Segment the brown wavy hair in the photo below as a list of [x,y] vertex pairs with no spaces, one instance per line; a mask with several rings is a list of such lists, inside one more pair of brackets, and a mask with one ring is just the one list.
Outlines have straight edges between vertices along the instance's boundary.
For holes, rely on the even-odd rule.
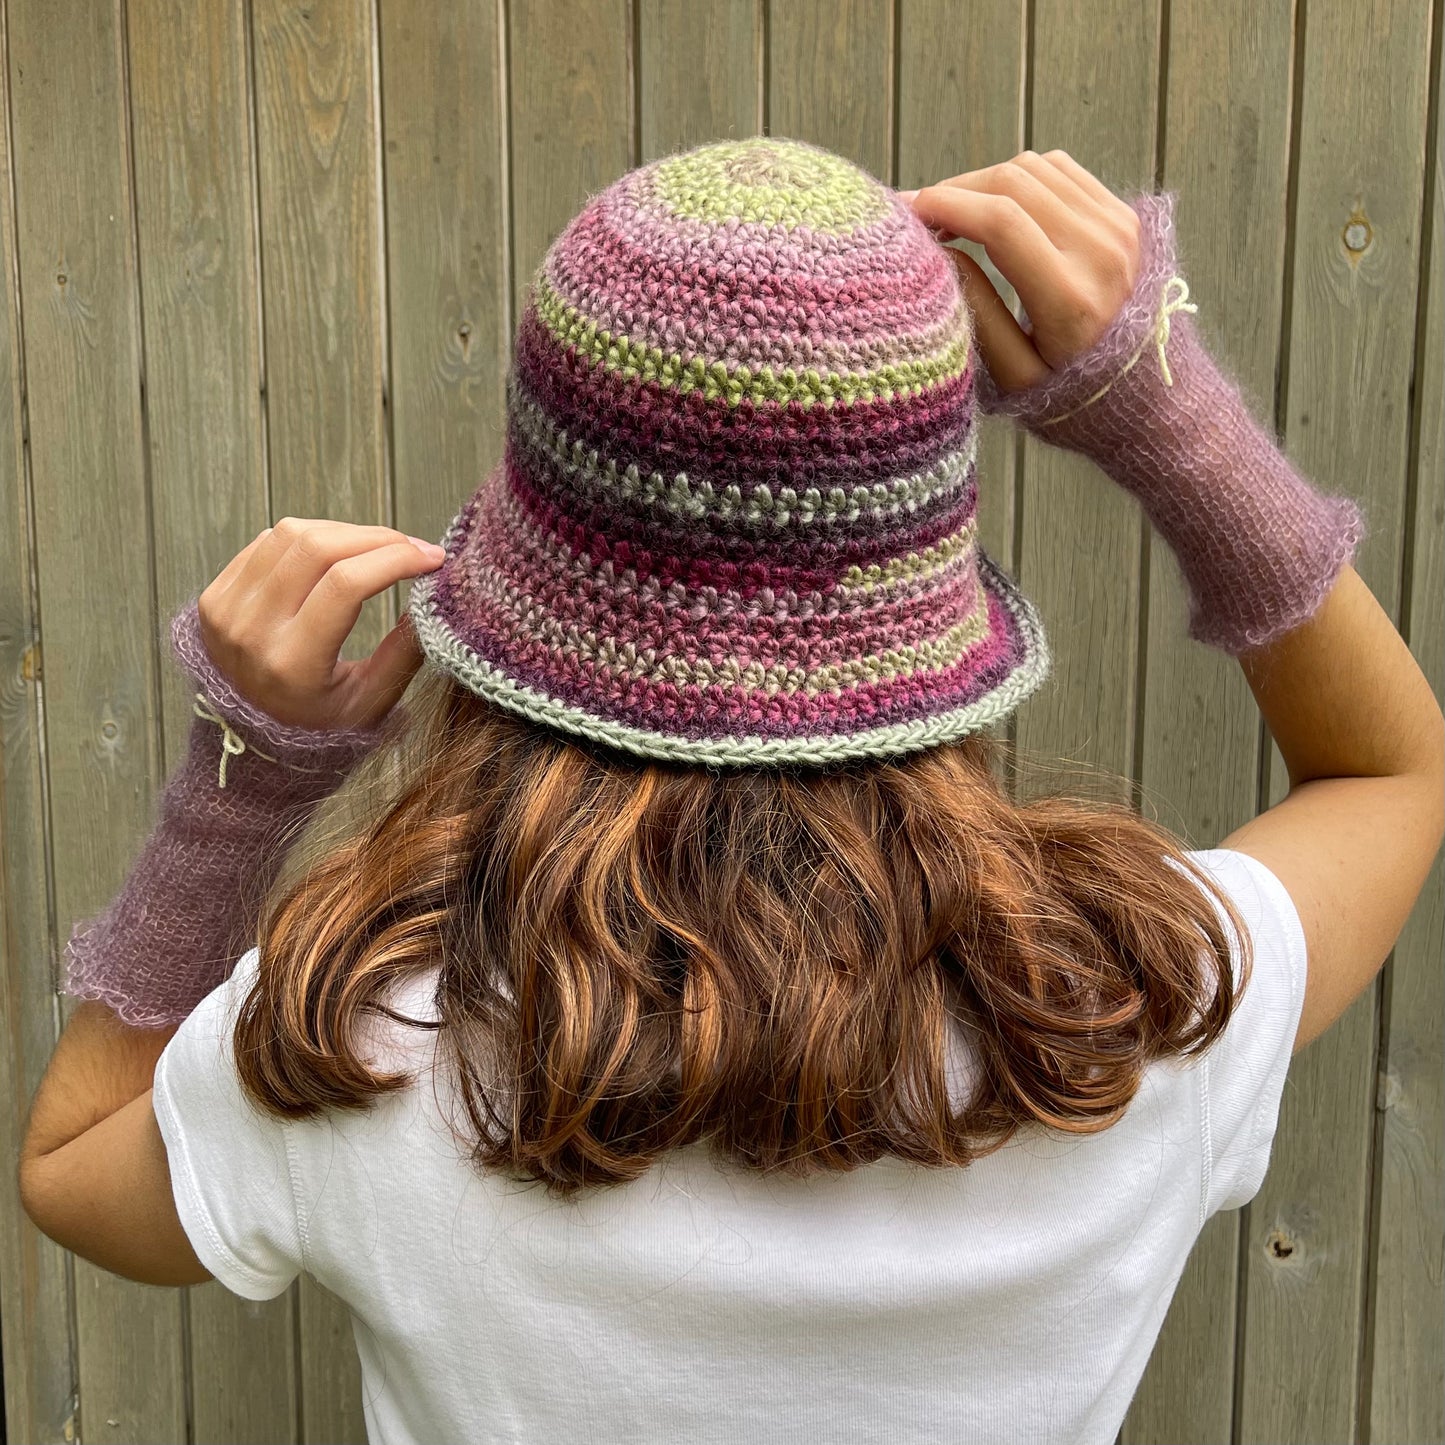
[[[438,1058],[454,1072],[459,1122],[475,1163],[564,1192],[633,1179],[668,1150],[700,1141],[742,1167],[800,1173],[848,1169],[890,1154],[926,1166],[966,1166],[1030,1125],[1080,1134],[1104,1130],[1126,1110],[1150,1061],[1202,1051],[1222,1032],[1236,1002],[1228,939],[1206,894],[1217,896],[1244,947],[1242,989],[1252,966],[1246,929],[1226,896],[1182,856],[1185,843],[1123,802],[1050,794],[1015,803],[1001,779],[1008,745],[985,734],[892,760],[814,770],[712,770],[661,764],[567,740],[502,711],[428,669],[368,774],[373,805],[276,880],[261,917],[259,976],[238,1017],[234,1045],[244,1087],[262,1108],[293,1118],[366,1105],[412,1080],[373,1062],[365,1045],[367,1017],[389,1015],[392,986],[434,968]],[[978,1068],[965,1098],[951,1096],[945,1050],[950,1028],[966,1031]]]

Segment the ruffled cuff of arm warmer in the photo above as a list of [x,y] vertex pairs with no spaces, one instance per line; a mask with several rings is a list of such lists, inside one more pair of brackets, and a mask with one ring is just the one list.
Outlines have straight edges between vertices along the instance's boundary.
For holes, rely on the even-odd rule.
[[1131,296],[1095,345],[1030,388],[1002,393],[985,367],[980,368],[978,397],[981,411],[1011,417],[1041,440],[1084,455],[1139,501],[1155,530],[1177,556],[1189,595],[1189,634],[1202,643],[1235,654],[1258,647],[1310,619],[1366,536],[1366,518],[1352,498],[1323,494],[1294,469],[1268,430],[1253,418],[1239,387],[1207,352],[1192,316],[1199,310],[1177,268],[1174,234],[1175,192],[1139,195],[1129,202],[1141,221],[1140,272]]
[[180,1023],[204,996],[226,979],[237,958],[253,943],[262,904],[284,858],[286,846],[316,810],[397,724],[395,716],[371,728],[308,729],[279,722],[241,696],[212,660],[201,638],[197,600],[193,598],[171,621],[173,657],[194,685],[194,712],[185,755],[161,792],[157,819],[119,893],[98,917],[74,925],[65,949],[65,992],[107,1004],[123,1021],[137,1027],[164,1027]]
[[1088,440],[1073,429],[1050,435],[1052,430],[1094,405],[1137,366],[1167,375],[1169,335],[1174,323],[1198,308],[1188,297],[1188,285],[1178,273],[1174,216],[1177,192],[1137,195],[1128,202],[1140,220],[1140,269],[1132,292],[1103,334],[1085,351],[1028,388],[1001,391],[985,366],[980,368],[977,396],[980,409],[989,414],[1007,416],[1049,442],[1071,446],[1075,440]]

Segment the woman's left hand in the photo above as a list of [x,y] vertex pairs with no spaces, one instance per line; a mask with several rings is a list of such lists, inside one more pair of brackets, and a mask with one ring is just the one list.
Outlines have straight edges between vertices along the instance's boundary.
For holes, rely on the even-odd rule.
[[198,597],[200,632],[212,659],[242,696],[280,722],[315,730],[375,726],[400,698],[424,658],[406,614],[367,659],[342,661],[339,654],[366,601],[401,580],[434,570],[445,557],[440,547],[386,527],[287,516],[258,534]]

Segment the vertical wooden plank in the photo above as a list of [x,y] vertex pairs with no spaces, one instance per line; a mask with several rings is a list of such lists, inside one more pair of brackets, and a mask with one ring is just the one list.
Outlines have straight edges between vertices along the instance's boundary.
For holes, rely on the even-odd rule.
[[[1286,239],[1292,46],[1291,17],[1286,9],[1256,6],[1248,0],[1176,0],[1170,9],[1163,183],[1177,193],[1177,249],[1198,313],[1200,335],[1221,366],[1237,378],[1255,416],[1273,429]],[[1165,543],[1151,537],[1140,779],[1144,808],[1198,847],[1209,847],[1256,813],[1261,722],[1242,671],[1231,657],[1187,640],[1187,599],[1175,558]],[[1127,1442],[1229,1440],[1232,1425],[1241,1213],[1231,1210],[1212,1219],[1195,1245],[1126,1423]]]
[[[252,12],[271,515],[327,516],[363,524],[390,522],[383,389],[385,342],[380,234],[379,149],[373,14],[368,0],[257,0]],[[360,1442],[365,1437],[360,1378],[348,1311],[307,1277],[299,1285],[302,1438],[309,1441]],[[394,617],[395,597],[390,593],[368,602],[343,654],[353,658],[371,651]]]
[[[360,523],[389,523],[383,390],[384,356],[377,99],[374,82],[373,13],[367,0],[260,0],[252,7],[257,126],[269,467],[273,515],[327,516]],[[391,621],[380,599],[371,600],[351,640],[348,657],[370,652]]]
[[[1405,516],[1428,91],[1429,11],[1415,0],[1393,0],[1363,8],[1338,0],[1323,0],[1309,6],[1300,42],[1304,97],[1299,118],[1284,438],[1291,459],[1326,490],[1360,497],[1371,527],[1356,566],[1388,612],[1398,617]],[[1353,1439],[1357,1433],[1366,1233],[1376,1086],[1377,988],[1370,988],[1326,1035],[1293,1060],[1268,1177],[1248,1211],[1245,1339],[1240,1362],[1240,1437],[1277,1442]],[[1279,797],[1288,781],[1273,749],[1269,796]]]
[[[0,301],[0,471],[6,477],[0,533],[0,1042],[5,1057],[0,1076],[0,1152],[12,1163],[18,1156],[30,1100],[55,1043],[57,1015],[49,965],[53,949],[48,906],[40,704],[41,641],[31,584],[30,516],[25,449],[21,306],[17,292],[16,240],[9,130],[10,88],[3,8],[0,4]],[[15,1168],[9,1166],[0,1180],[0,1345],[3,1349],[5,1439],[55,1443],[73,1437],[76,1364],[67,1255],[32,1225],[20,1205]]]
[[[899,0],[898,187],[916,189],[964,172],[1004,161],[1023,149],[1021,84],[1025,55],[1025,7],[1021,0],[979,8],[962,24],[956,8],[943,0]],[[979,475],[979,538],[985,550],[1012,572],[1018,565],[1014,553],[1015,479],[1019,439],[1014,425],[1000,418],[980,416]],[[1016,303],[1016,295],[977,243],[959,241],[956,245],[978,261],[1010,307]]]
[[719,139],[741,138],[762,132],[762,15],[759,0],[722,0],[702,6],[684,0],[638,0],[641,161]]
[[[1376,1105],[1379,1118],[1375,1167],[1378,1183],[1371,1346],[1368,1352],[1369,1441],[1445,1441],[1445,1325],[1440,1304],[1445,1274],[1445,1086],[1439,1061],[1445,1025],[1445,870],[1438,856],[1421,898],[1394,951],[1386,983],[1386,1029]],[[1423,290],[1415,372],[1414,508],[1410,541],[1412,561],[1406,618],[1412,651],[1440,698],[1445,699],[1445,439],[1445,174],[1442,170],[1441,133],[1445,115],[1440,8],[1435,10],[1433,109]]]
[[777,4],[770,7],[768,46],[768,133],[819,144],[850,158],[887,183],[893,180],[893,21],[891,0],[834,0],[826,4]]
[[565,0],[530,0],[509,6],[508,56],[511,133],[514,316],[519,312],[526,286],[550,243],[590,196],[605,187],[634,165],[631,11],[628,0],[599,0],[582,7]]
[[312,1445],[364,1445],[367,1439],[362,1398],[363,1387],[350,1312],[345,1303],[310,1276],[301,1276],[298,1293],[301,1408],[300,1439]]
[[[98,912],[115,892],[149,824],[159,769],[155,638],[142,433],[140,357],[122,46],[118,5],[96,4],[69,9],[62,25],[49,5],[12,0],[9,13],[20,273],[26,313],[26,369],[41,613],[45,629],[45,743],[49,774],[57,924],[63,938],[74,921]],[[186,1435],[180,1293],[135,1286],[77,1260],[74,1265],[82,1430],[112,1441],[180,1440]]]
[[[156,593],[164,622],[268,522],[261,408],[260,334],[247,38],[241,3],[175,8],[155,0],[129,0],[127,11],[131,108],[145,349]],[[194,1437],[204,1441],[289,1441],[295,1439],[294,1294],[258,1305],[211,1284],[190,1292],[191,1386]],[[190,690],[178,668],[162,668],[165,757],[175,761],[183,750],[191,719]]]
[[[1136,503],[1084,459],[1024,435],[1019,580],[1039,606],[1051,633],[1055,659],[1053,679],[1018,715],[1017,736],[1022,777],[1028,779],[1030,754],[1049,759],[1069,758],[1126,779],[1133,769],[1142,520]],[[1028,144],[1039,152],[1062,147],[1118,192],[1153,188],[1159,20],[1158,0],[1110,0],[1083,8],[1060,0],[1037,0],[1033,30],[1033,104]]]
[[[245,9],[241,0],[177,11],[158,0],[127,0],[137,223],[142,289],[157,602],[165,620],[267,524],[261,407],[260,328]],[[175,669],[166,669],[163,685],[168,756],[182,743],[192,718],[189,690]]]
[[382,103],[391,356],[392,436],[397,525],[414,535],[439,539],[464,499],[501,456],[504,433],[504,384],[512,331],[508,292],[505,91],[501,66],[501,7],[497,0],[464,6],[408,4],[405,0],[385,0],[380,9]]

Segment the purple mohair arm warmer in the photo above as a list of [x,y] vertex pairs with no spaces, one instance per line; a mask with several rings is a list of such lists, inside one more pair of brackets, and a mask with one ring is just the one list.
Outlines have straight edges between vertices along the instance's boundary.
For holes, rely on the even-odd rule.
[[314,730],[280,723],[239,695],[212,660],[201,637],[197,602],[194,598],[171,619],[171,639],[175,657],[205,701],[197,700],[185,756],[166,783],[159,800],[158,819],[118,894],[102,914],[73,928],[65,950],[67,994],[106,1003],[130,1026],[158,1028],[180,1023],[210,991],[226,979],[240,954],[253,945],[265,893],[279,872],[287,843],[352,770],[382,739],[383,727]]
[[1355,501],[1322,494],[1297,472],[1245,405],[1237,385],[1216,365],[1200,341],[1175,256],[1173,191],[1129,201],[1142,223],[1140,272],[1132,295],[1099,341],[1039,383],[1021,391],[1001,392],[984,366],[979,367],[978,403],[984,413],[1010,416],[1043,441],[1085,455],[1138,500],[1152,525],[1176,555],[1189,593],[1189,636],[1233,655],[1270,641],[1311,618],[1366,535],[1365,519]]

